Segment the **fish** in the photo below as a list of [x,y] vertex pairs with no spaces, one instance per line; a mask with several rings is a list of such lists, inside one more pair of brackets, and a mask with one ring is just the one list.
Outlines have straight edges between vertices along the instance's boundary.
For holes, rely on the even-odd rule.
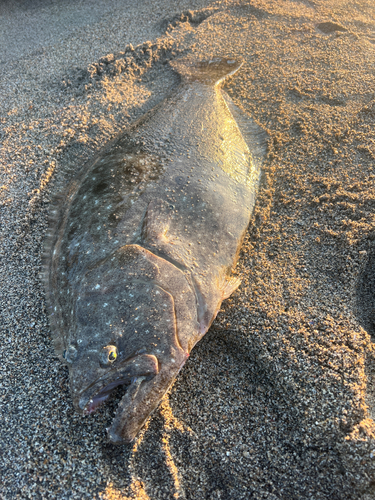
[[46,300],[55,353],[69,367],[69,381],[74,407],[83,414],[90,414],[106,401],[119,385],[126,388],[107,433],[110,442],[117,444],[131,443],[175,380],[194,346],[208,331],[224,300],[239,287],[240,279],[232,275],[255,204],[267,142],[266,132],[239,109],[222,89],[222,82],[241,68],[243,62],[226,56],[205,60],[185,57],[172,61],[171,66],[180,76],[180,84],[159,104],[136,121],[109,143],[77,173],[57,197],[51,208],[51,220],[45,247],[45,257],[42,275],[46,290]]

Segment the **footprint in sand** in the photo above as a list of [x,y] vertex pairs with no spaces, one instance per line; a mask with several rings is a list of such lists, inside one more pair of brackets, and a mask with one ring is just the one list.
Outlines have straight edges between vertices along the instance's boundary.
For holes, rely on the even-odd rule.
[[328,35],[337,32],[347,32],[348,30],[342,26],[336,23],[330,22],[322,22],[324,23],[319,23],[316,27],[318,30],[324,34]]

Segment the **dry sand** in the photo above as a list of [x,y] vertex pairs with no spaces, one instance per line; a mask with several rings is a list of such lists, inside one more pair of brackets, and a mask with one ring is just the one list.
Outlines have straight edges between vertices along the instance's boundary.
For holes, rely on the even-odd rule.
[[[213,4],[203,0],[83,1],[2,2],[0,9],[0,99],[1,343],[1,498],[74,499],[328,499],[375,499],[375,360],[371,334],[375,336],[375,138],[375,8],[373,0],[256,0],[224,1]],[[166,63],[184,52],[210,56],[223,54],[245,58],[243,69],[224,86],[232,99],[270,133],[269,151],[256,209],[236,271],[243,285],[226,301],[210,333],[197,345],[168,396],[132,446],[115,447],[107,443],[104,432],[113,415],[121,393],[93,416],[81,417],[73,411],[67,383],[67,371],[56,358],[52,349],[42,287],[38,277],[50,197],[109,139],[169,93],[179,80]]]

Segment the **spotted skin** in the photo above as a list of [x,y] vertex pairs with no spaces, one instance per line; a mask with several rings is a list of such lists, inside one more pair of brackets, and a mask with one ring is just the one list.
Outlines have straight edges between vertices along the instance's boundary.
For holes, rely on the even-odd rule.
[[249,149],[249,136],[242,134],[218,85],[226,76],[237,71],[242,64],[224,57],[212,60],[192,63],[188,60],[177,60],[172,67],[181,74],[181,85],[174,93],[107,146],[75,177],[59,199],[58,206],[52,210],[53,221],[46,246],[47,260],[44,275],[56,353],[69,365],[71,390],[74,404],[79,411],[90,413],[106,400],[114,388],[120,384],[129,385],[107,435],[113,443],[131,442],[174,380],[193,347],[208,330],[224,299],[238,287],[239,281],[231,276],[253,208],[259,179],[259,169]]

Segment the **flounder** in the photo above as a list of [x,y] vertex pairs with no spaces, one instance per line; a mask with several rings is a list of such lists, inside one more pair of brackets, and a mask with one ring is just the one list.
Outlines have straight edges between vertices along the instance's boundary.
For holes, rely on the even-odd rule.
[[107,434],[113,443],[131,442],[170,386],[186,361],[191,350],[207,331],[218,312],[221,304],[241,283],[231,276],[253,210],[260,174],[259,164],[264,153],[265,135],[250,119],[244,118],[220,88],[220,83],[239,69],[242,63],[225,57],[207,61],[176,60],[171,65],[181,76],[181,83],[176,91],[110,143],[77,175],[60,195],[52,211],[52,221],[46,245],[46,262],[43,274],[46,286],[48,308],[56,353],[68,364],[72,397],[75,407],[83,413],[92,413],[120,384],[128,386]]

